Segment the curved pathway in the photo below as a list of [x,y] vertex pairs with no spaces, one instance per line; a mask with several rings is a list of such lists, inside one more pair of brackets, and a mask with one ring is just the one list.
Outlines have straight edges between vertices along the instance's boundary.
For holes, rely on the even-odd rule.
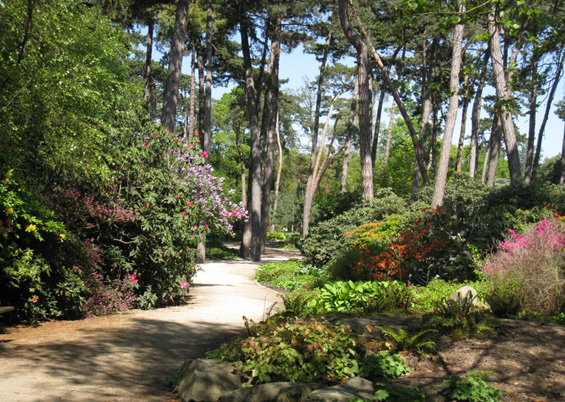
[[[242,315],[255,321],[261,321],[280,298],[276,292],[256,284],[253,277],[258,264],[240,260],[200,264],[204,270],[196,275],[187,305],[146,311],[134,311],[128,314],[73,321],[53,321],[40,326],[11,329],[0,334],[0,401],[5,402],[170,402],[179,400],[171,393],[165,377],[179,369],[184,361],[202,356],[223,342],[244,330]],[[296,255],[285,251],[268,249],[262,263],[287,259]]]

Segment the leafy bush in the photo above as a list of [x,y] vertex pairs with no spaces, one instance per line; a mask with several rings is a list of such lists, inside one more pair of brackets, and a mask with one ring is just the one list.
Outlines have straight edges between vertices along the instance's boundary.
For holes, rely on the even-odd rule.
[[516,305],[521,305],[522,309],[531,313],[554,314],[561,312],[565,304],[565,225],[557,219],[541,220],[537,225],[528,225],[523,235],[510,229],[510,236],[503,242],[499,246],[498,252],[490,256],[486,260],[483,272],[492,281],[491,300],[497,303],[496,295],[520,294],[520,299],[516,301],[513,296],[507,300],[511,306]]
[[267,235],[267,240],[276,241],[286,241],[286,236],[284,233],[280,232],[268,232]]
[[310,304],[321,311],[330,312],[368,313],[372,312],[398,308],[406,308],[411,302],[412,293],[410,289],[400,282],[389,282],[340,281],[325,284],[321,289],[317,298],[313,300]]
[[374,395],[377,401],[396,402],[424,402],[426,397],[425,393],[417,387],[413,388],[408,388],[388,383],[378,382],[374,385],[379,388]]
[[358,354],[355,350],[356,342],[349,336],[350,330],[346,327],[312,319],[308,320],[299,319],[290,323],[268,323],[258,327],[256,336],[245,338],[239,338],[229,343],[222,345],[214,355],[221,357],[225,361],[243,361],[242,369],[249,378],[249,384],[255,384],[276,381],[309,382],[338,383],[344,378],[356,376],[359,372]]
[[459,401],[478,402],[495,402],[499,400],[500,390],[484,380],[485,375],[480,373],[474,373],[462,378],[456,375],[451,375],[448,381],[441,386],[442,390],[442,394],[451,400]]
[[403,212],[406,208],[406,204],[404,200],[397,196],[388,189],[383,189],[376,192],[374,201],[348,211],[329,220],[320,222],[311,228],[309,234],[299,246],[304,256],[306,263],[321,267],[337,257],[342,251],[347,250],[351,244],[351,239],[344,238],[344,234],[353,230],[362,224],[372,222],[379,221],[392,214]]
[[293,290],[305,287],[316,287],[325,281],[325,271],[297,260],[290,260],[285,262],[275,262],[261,265],[255,272],[255,279],[261,283],[265,283],[272,287],[282,289]]
[[462,283],[454,282],[448,282],[442,279],[434,279],[425,286],[419,286],[415,287],[413,307],[417,310],[423,312],[431,312],[437,308],[445,300],[458,289],[465,285],[468,285],[476,289],[480,298],[486,296],[485,286],[489,285],[485,282],[471,282],[467,281]]
[[391,355],[390,351],[385,350],[377,353],[369,355],[363,360],[360,373],[361,377],[371,380],[382,379],[394,379],[412,371],[404,362],[403,356],[397,354]]

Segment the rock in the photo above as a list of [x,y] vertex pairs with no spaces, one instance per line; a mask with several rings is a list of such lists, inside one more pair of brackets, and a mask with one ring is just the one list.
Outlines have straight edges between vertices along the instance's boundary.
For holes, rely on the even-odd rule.
[[477,290],[472,287],[467,285],[460,288],[454,292],[450,295],[449,299],[454,301],[463,300],[466,298],[470,298],[474,305],[477,298]]
[[233,363],[221,363],[217,360],[205,359],[197,359],[185,363],[181,369],[179,376],[179,380],[175,390],[183,402],[216,402],[219,398],[228,393],[239,388],[242,383],[241,381],[242,373],[235,368]]
[[304,402],[345,402],[355,398],[358,398],[364,400],[375,400],[373,385],[371,381],[358,377],[354,377],[347,380],[345,383],[331,387],[319,389],[313,392]]
[[272,383],[262,384],[247,388],[241,388],[225,395],[217,402],[303,402],[315,390],[322,386],[318,384],[312,384],[285,382],[276,382]]

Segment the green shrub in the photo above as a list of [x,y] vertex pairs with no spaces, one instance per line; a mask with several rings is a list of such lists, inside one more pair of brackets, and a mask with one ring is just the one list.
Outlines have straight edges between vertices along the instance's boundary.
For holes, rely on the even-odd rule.
[[359,373],[358,355],[355,349],[357,344],[350,336],[349,328],[339,325],[334,325],[313,319],[307,320],[300,319],[289,323],[268,323],[258,327],[256,336],[245,338],[239,338],[229,343],[222,345],[214,355],[225,361],[241,361],[244,373],[249,377],[249,384],[255,384],[276,381],[309,382],[337,383],[346,377],[353,377]]
[[310,305],[320,311],[331,312],[364,313],[368,313],[400,308],[405,308],[411,303],[412,291],[400,282],[390,282],[338,281],[325,284],[320,290],[318,297],[311,301]]
[[329,262],[343,251],[348,249],[351,244],[351,239],[344,238],[344,234],[353,230],[362,224],[379,221],[392,214],[400,213],[404,211],[406,207],[405,201],[393,193],[388,189],[383,189],[376,192],[374,201],[364,204],[357,208],[351,209],[329,220],[320,222],[310,228],[310,233],[299,246],[304,256],[306,263],[321,267]]
[[267,235],[267,240],[276,241],[286,241],[286,239],[287,239],[285,234],[281,232],[268,232]]
[[255,272],[255,279],[259,282],[264,283],[272,287],[282,289],[293,290],[305,287],[316,287],[322,284],[325,280],[325,271],[297,260],[291,260],[283,262],[274,262],[261,265]]
[[443,389],[441,393],[451,400],[457,401],[480,402],[495,402],[499,400],[500,390],[496,388],[491,384],[482,379],[487,375],[479,373],[474,373],[462,378],[456,375],[451,375],[448,381],[440,387]]
[[405,351],[423,355],[435,351],[435,342],[427,337],[430,333],[437,332],[435,329],[427,329],[412,335],[405,330],[401,328],[394,329],[390,327],[382,326],[376,327],[381,330],[385,338],[387,338],[388,342],[387,348],[393,352],[401,352]]
[[476,289],[480,298],[486,297],[488,282],[471,282],[467,281],[462,283],[454,282],[450,282],[440,279],[434,279],[426,286],[421,286],[415,287],[413,307],[418,311],[423,312],[432,312],[448,298],[453,293],[464,285],[468,285]]
[[389,383],[378,382],[374,385],[379,388],[374,395],[377,401],[396,402],[424,402],[426,397],[425,393],[417,387],[411,388],[404,387]]
[[362,362],[360,373],[361,377],[368,379],[373,381],[377,379],[394,379],[412,371],[404,362],[403,356],[397,354],[391,355],[390,351],[385,350],[374,354],[368,355]]
[[523,301],[523,296],[522,285],[518,283],[508,283],[504,285],[500,284],[495,288],[492,288],[485,296],[485,300],[494,316],[499,317],[515,317],[522,311]]

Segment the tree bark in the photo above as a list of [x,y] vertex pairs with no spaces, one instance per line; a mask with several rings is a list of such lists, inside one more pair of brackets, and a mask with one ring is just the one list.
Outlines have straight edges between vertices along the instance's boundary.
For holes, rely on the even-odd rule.
[[270,56],[266,76],[265,99],[263,109],[262,136],[267,137],[267,148],[263,174],[262,212],[261,213],[262,222],[261,226],[262,232],[262,247],[264,250],[270,217],[271,193],[273,181],[274,163],[274,153],[275,139],[277,127],[279,84],[280,42],[280,20],[276,19],[272,23],[273,29]]
[[[442,205],[444,196],[450,157],[451,145],[459,104],[459,74],[461,70],[462,58],[462,45],[464,28],[464,24],[457,24],[454,31],[450,83],[450,91],[452,94],[449,101],[449,109],[447,115],[439,163],[434,186],[434,192],[432,198],[431,207],[436,208]],[[459,1],[458,12],[462,13],[465,12],[465,8]]]
[[[212,8],[211,3],[209,0],[208,2],[206,24],[206,54],[205,67],[206,71],[205,80],[205,85],[204,100],[203,104],[204,108],[201,112],[203,115],[202,126],[200,130],[201,149],[209,155],[210,151],[211,130],[212,96],[212,64],[213,48],[212,39],[213,35],[212,18]],[[209,160],[209,156],[205,158],[207,163]]]
[[491,137],[489,143],[489,155],[488,159],[489,161],[486,184],[487,186],[492,187],[495,185],[496,173],[500,151],[501,144],[503,133],[502,125],[499,113],[497,113],[494,118],[492,131],[491,132]]
[[[429,179],[427,171],[425,167],[424,158],[424,152],[418,140],[417,132],[407,111],[396,89],[391,80],[387,70],[382,61],[382,60],[372,45],[369,45],[374,59],[382,74],[387,87],[392,95],[405,122],[409,131],[415,150],[416,160],[425,186],[429,185]],[[370,44],[368,35],[361,22],[356,11],[352,6],[353,11],[355,12],[364,41]],[[339,0],[340,20],[342,13],[347,17],[347,0]],[[348,18],[346,18],[347,25],[344,31],[349,30],[353,30]]]
[[168,73],[165,85],[161,123],[164,129],[172,133],[174,132],[175,124],[176,112],[178,101],[178,94],[180,82],[183,55],[185,46],[185,41],[189,0],[177,0],[176,16],[174,27],[173,38],[171,44]]
[[480,118],[482,103],[482,94],[486,81],[486,77],[488,68],[489,52],[487,51],[484,56],[482,68],[473,103],[471,117],[471,133],[470,156],[470,162],[469,173],[471,178],[476,178],[478,169],[478,142]]
[[547,101],[546,109],[540,127],[538,134],[538,138],[534,160],[533,165],[532,180],[534,180],[536,176],[537,170],[539,166],[542,144],[544,134],[547,121],[548,121],[550,111],[557,88],[559,84],[564,65],[565,59],[565,51],[562,51],[562,54],[560,62],[557,68],[556,76],[549,94]]
[[539,85],[537,77],[538,71],[538,60],[536,59],[532,61],[532,84],[529,102],[529,124],[527,144],[526,155],[524,178],[526,183],[530,183],[533,179],[533,164],[535,149],[534,151],[536,130],[536,121],[537,101]]
[[392,138],[392,133],[394,125],[395,116],[396,102],[395,103],[394,99],[391,107],[390,116],[385,147],[383,160],[383,164],[385,167],[388,165],[390,157],[390,150]]
[[374,132],[371,153],[372,157],[373,169],[375,164],[377,155],[377,151],[380,133],[381,120],[384,103],[385,95],[385,91],[381,89],[380,91],[375,122]]
[[460,133],[457,150],[456,163],[456,171],[459,172],[462,170],[463,153],[464,147],[464,143],[466,135],[466,126],[468,106],[470,101],[469,96],[469,75],[465,74],[464,83],[465,92],[463,98]]
[[[282,173],[283,163],[284,158],[283,155],[283,149],[280,134],[280,128],[279,115],[277,112],[276,127],[276,136],[278,152],[278,166],[275,186],[275,190],[273,210],[273,216],[275,216],[278,209],[279,194],[280,190],[280,185]],[[274,224],[272,224],[272,231],[274,231]]]
[[145,88],[144,101],[147,107],[151,120],[154,120],[156,116],[153,93],[152,61],[153,36],[154,34],[154,20],[152,19],[147,23],[148,29],[146,40],[146,48],[145,75]]
[[561,170],[560,185],[565,185],[565,127],[564,125],[563,140],[562,144],[561,161]]
[[349,169],[350,158],[352,143],[352,138],[355,118],[357,106],[358,90],[358,81],[357,76],[355,80],[354,90],[350,106],[349,118],[348,118],[344,157],[343,161],[340,188],[340,192],[342,193],[346,192],[347,188],[347,181]]
[[500,119],[501,123],[508,155],[508,163],[511,181],[513,183],[518,183],[522,181],[522,177],[519,154],[513,119],[512,114],[507,104],[512,101],[512,95],[507,85],[501,51],[499,33],[496,24],[494,10],[488,15],[488,32],[490,39],[490,50],[496,87],[497,98],[502,101],[499,105],[500,109]]
[[192,49],[191,62],[191,76],[190,99],[190,114],[189,118],[190,122],[188,130],[188,138],[190,142],[194,136],[195,132],[195,115],[196,93],[196,48],[194,43]]
[[249,258],[253,261],[261,261],[261,192],[262,170],[262,159],[263,155],[261,147],[261,141],[258,121],[255,86],[248,34],[248,24],[244,10],[240,10],[240,29],[242,50],[245,74],[245,79],[247,102],[247,110],[250,127],[251,143],[251,156],[249,170],[249,186],[250,196],[248,200],[249,225],[249,245],[242,243],[242,251],[244,256]]
[[347,39],[357,50],[359,93],[359,141],[361,164],[362,183],[363,193],[362,197],[366,200],[372,200],[374,196],[373,183],[373,173],[371,157],[371,133],[370,96],[369,77],[368,70],[369,66],[368,57],[368,49],[367,45],[363,39],[353,28],[349,20],[347,0],[339,0],[339,15],[342,28]]

